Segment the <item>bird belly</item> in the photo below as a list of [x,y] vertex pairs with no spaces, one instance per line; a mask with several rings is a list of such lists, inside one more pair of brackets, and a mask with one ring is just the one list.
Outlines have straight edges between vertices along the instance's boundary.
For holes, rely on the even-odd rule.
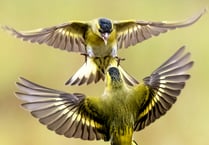
[[104,45],[100,45],[98,46],[94,46],[91,48],[93,52],[95,57],[100,57],[111,56],[112,51],[112,47]]
[[116,39],[117,41],[115,33],[112,32],[112,33],[107,41],[106,45],[104,41],[102,38],[95,34],[91,31],[89,30],[86,34],[86,47],[88,53],[90,49],[90,51],[94,54],[94,57],[99,57],[112,56],[112,53],[113,49],[117,49],[117,44]]
[[106,45],[103,40],[100,38],[96,38],[98,39],[89,40],[87,44],[87,52],[91,51],[94,55],[94,57],[99,57],[112,56],[113,50],[114,48],[114,50],[117,49],[117,43],[114,41],[108,41]]

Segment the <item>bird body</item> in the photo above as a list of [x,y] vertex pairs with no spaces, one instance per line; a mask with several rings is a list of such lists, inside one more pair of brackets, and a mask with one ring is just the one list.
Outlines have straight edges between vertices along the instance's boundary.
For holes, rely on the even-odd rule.
[[[113,114],[109,117],[105,119],[107,119],[107,125],[109,132],[111,141],[113,145],[131,145],[133,132],[134,121],[134,117],[132,113],[133,113],[130,105],[127,104],[128,96],[127,96],[121,92],[117,91],[116,92],[120,94],[118,94],[111,96],[105,96],[108,98],[106,98],[104,103],[107,105],[107,113],[105,113],[105,116],[110,116],[107,114]],[[125,116],[124,113],[124,112],[127,112]],[[121,97],[120,95],[121,93]]]
[[[120,76],[119,81],[117,81],[117,77],[115,80],[113,74],[109,75],[113,78],[106,79],[106,85],[103,96],[101,97],[104,97],[104,104],[108,105],[103,108],[109,108],[105,110],[107,111],[107,112],[105,116],[108,116],[107,121],[107,126],[109,126],[109,132],[111,141],[111,145],[134,145],[135,143],[133,140],[133,134],[134,130],[135,120],[137,120],[137,116],[139,108],[138,106],[142,106],[143,102],[148,96],[149,91],[147,87],[143,84],[142,84],[135,86],[131,89],[128,88],[124,82],[123,84],[122,76],[118,75],[116,76]],[[112,114],[110,118],[108,114]],[[126,112],[125,116],[124,112]]]
[[185,85],[186,80],[190,79],[190,75],[186,73],[193,65],[194,62],[189,60],[190,53],[183,54],[185,48],[182,47],[173,55],[159,67],[148,76],[143,79],[143,83],[138,84],[131,88],[126,85],[123,75],[118,67],[112,66],[107,68],[105,78],[105,88],[103,94],[100,96],[86,96],[85,94],[77,93],[68,93],[42,86],[22,78],[20,80],[17,84],[19,91],[15,93],[19,99],[25,101],[22,105],[26,110],[30,111],[32,115],[36,118],[49,129],[60,135],[71,138],[71,137],[80,138],[86,140],[99,140],[110,141],[112,145],[138,145],[133,139],[133,133],[136,131],[140,131],[160,117],[164,115],[172,106],[176,101],[177,97],[181,92]]
[[[118,49],[122,48],[126,48],[137,44],[152,37],[153,36],[157,36],[162,33],[178,28],[186,27],[196,22],[206,11],[204,8],[202,11],[190,18],[182,21],[172,22],[168,22],[164,21],[160,22],[147,21],[137,20],[132,20],[116,21],[105,18],[100,18],[85,22],[83,21],[70,21],[70,22],[54,26],[31,31],[20,32],[12,28],[7,26],[3,27],[4,29],[9,31],[15,36],[25,41],[28,41],[34,43],[43,44],[43,43],[53,47],[72,52],[77,52],[86,54],[89,58],[88,59],[100,57],[103,62],[105,57],[118,57],[117,54]],[[82,85],[73,81],[75,79],[69,79],[66,84],[73,85]],[[78,77],[75,81],[85,75],[77,72],[70,78]],[[130,85],[135,85],[137,81],[134,78],[133,81],[127,83]],[[85,83],[90,84],[87,81],[82,83],[83,84]],[[99,82],[95,80],[91,82]],[[131,78],[128,74],[125,75]],[[92,73],[96,79],[95,74]],[[86,64],[87,67],[90,64]],[[97,68],[101,68],[98,65]],[[81,72],[85,74],[85,71]],[[105,76],[104,72],[102,76]],[[90,62],[89,60],[85,63]],[[81,74],[81,76],[76,75]],[[106,71],[106,67],[104,70]]]
[[[113,50],[114,49],[118,50],[117,49],[116,34],[116,33],[115,29],[108,38],[106,43],[105,41],[104,43],[104,40],[102,38],[95,34],[93,30],[92,29],[88,29],[87,33],[86,31],[85,39],[86,37],[85,41],[88,42],[86,45],[87,52],[90,57],[98,57],[113,56],[111,55]],[[114,55],[117,56],[117,54]]]

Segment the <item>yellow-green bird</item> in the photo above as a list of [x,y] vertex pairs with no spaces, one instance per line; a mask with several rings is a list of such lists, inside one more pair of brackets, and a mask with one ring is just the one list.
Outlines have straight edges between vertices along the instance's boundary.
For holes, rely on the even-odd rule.
[[[135,20],[115,21],[105,18],[100,18],[85,22],[79,21],[70,21],[70,22],[54,26],[31,31],[20,32],[10,27],[4,27],[4,29],[8,30],[15,36],[25,41],[29,41],[33,43],[44,44],[63,50],[82,53],[88,55],[87,60],[84,64],[66,83],[72,85],[81,85],[85,83],[98,82],[102,78],[104,78],[104,72],[102,71],[107,69],[102,67],[99,62],[103,63],[105,57],[110,57],[117,58],[117,53],[118,49],[123,48],[127,48],[152,37],[153,36],[158,36],[159,34],[167,32],[169,30],[188,26],[196,22],[206,11],[206,9],[204,9],[194,16],[190,18],[183,21],[173,22],[158,22]],[[137,81],[120,68],[120,70],[125,74],[122,76],[127,76],[126,80],[129,80],[129,84],[135,85]],[[95,62],[94,58],[98,58],[99,57],[101,61]],[[98,71],[103,75],[97,75]],[[118,61],[115,58],[112,62]],[[95,71],[100,68],[101,70]],[[110,65],[104,65],[107,67]],[[91,73],[84,73],[89,72]]]
[[21,105],[27,110],[30,111],[33,116],[39,119],[40,123],[46,125],[48,129],[54,131],[58,134],[68,137],[80,138],[84,140],[99,140],[110,141],[112,145],[134,145],[138,144],[133,139],[133,132],[141,130],[166,113],[176,101],[177,97],[181,92],[185,85],[186,80],[190,79],[190,75],[186,73],[193,65],[193,61],[190,61],[190,53],[184,53],[184,47],[181,47],[178,51],[147,77],[144,78],[143,82],[131,88],[128,87],[124,81],[120,70],[116,67],[108,67],[106,74],[106,84],[104,92],[101,96],[86,96],[85,94],[77,93],[68,93],[39,85],[23,78],[16,84],[20,92],[16,92],[17,97],[26,102]]

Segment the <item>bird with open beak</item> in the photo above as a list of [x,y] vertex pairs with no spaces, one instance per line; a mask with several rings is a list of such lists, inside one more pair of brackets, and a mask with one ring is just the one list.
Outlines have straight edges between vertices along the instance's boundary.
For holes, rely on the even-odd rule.
[[[188,19],[182,21],[172,22],[165,22],[167,21],[159,22],[137,20],[133,20],[115,21],[105,18],[99,18],[89,21],[72,21],[62,24],[46,28],[44,28],[32,31],[20,32],[10,27],[5,26],[4,29],[8,30],[14,35],[19,38],[25,41],[29,41],[33,43],[43,44],[44,43],[50,46],[71,52],[78,52],[86,55],[87,58],[84,65],[65,83],[71,85],[81,85],[85,83],[88,84],[93,82],[96,83],[100,80],[105,78],[105,73],[108,67],[114,64],[118,64],[117,61],[119,60],[117,54],[118,49],[122,48],[126,48],[137,44],[152,37],[153,36],[157,36],[162,33],[179,28],[186,27],[196,22],[206,11],[204,8],[202,11]],[[120,67],[120,72],[122,72],[127,84],[135,85],[137,81],[128,74]]]

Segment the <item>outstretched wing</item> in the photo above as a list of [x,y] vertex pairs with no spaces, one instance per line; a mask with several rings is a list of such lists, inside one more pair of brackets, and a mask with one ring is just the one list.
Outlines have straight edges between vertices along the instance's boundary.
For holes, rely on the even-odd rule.
[[114,25],[117,31],[118,37],[117,35],[118,43],[118,48],[126,48],[132,45],[136,45],[136,44],[141,42],[152,37],[153,36],[158,36],[159,34],[167,32],[169,30],[184,27],[191,25],[197,21],[206,11],[206,9],[203,9],[201,12],[194,16],[188,19],[183,21],[173,22],[162,22],[142,21],[135,20],[125,21],[119,21],[114,23]]
[[39,85],[29,81],[23,78],[20,78],[20,81],[16,83],[20,92],[16,92],[16,96],[22,100],[26,102],[21,105],[27,110],[31,112],[34,117],[39,119],[40,123],[41,123],[47,126],[47,128],[55,132],[60,135],[63,135],[70,138],[71,137],[80,138],[86,140],[95,140],[93,139],[99,140],[104,138],[104,134],[100,132],[103,131],[103,120],[101,119],[102,115],[100,114],[99,110],[90,97],[86,97],[84,94],[74,93],[76,94],[71,94],[56,90],[45,87]]
[[88,27],[88,24],[84,22],[68,22],[70,23],[65,23],[57,26],[53,26],[48,28],[44,28],[36,30],[30,31],[21,32],[16,30],[13,28],[6,26],[2,28],[12,33],[12,35],[16,36],[16,37],[21,39],[24,41],[28,41],[32,43],[36,43],[40,44],[44,43],[55,48],[60,48],[58,49],[76,52],[85,52],[85,49],[84,34]]
[[181,91],[184,87],[185,85],[185,81],[189,79],[190,75],[185,72],[190,69],[193,65],[194,62],[189,60],[190,54],[191,53],[187,53],[183,55],[185,47],[181,47],[178,51],[165,62],[158,68],[148,77],[144,78],[144,84],[148,87],[149,93],[148,97],[139,111],[138,118],[136,122],[135,121],[135,126],[134,131],[138,131],[142,129],[146,126],[147,126],[166,113],[176,101],[178,95],[180,95]]

